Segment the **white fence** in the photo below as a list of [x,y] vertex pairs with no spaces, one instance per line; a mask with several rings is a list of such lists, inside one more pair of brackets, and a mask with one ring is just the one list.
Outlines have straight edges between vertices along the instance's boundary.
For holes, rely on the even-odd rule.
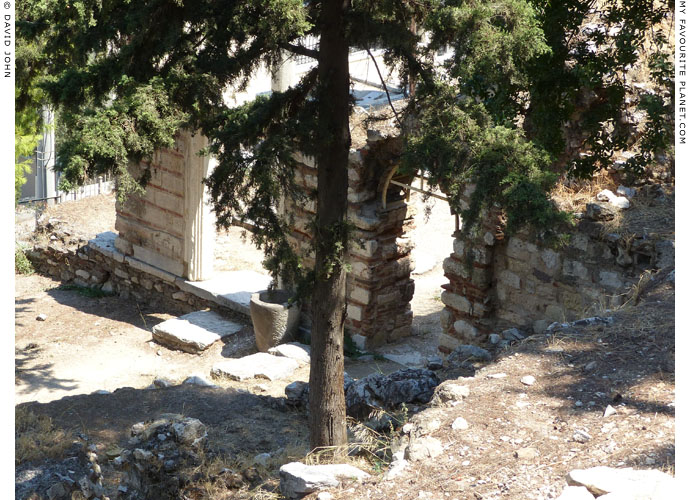
[[69,192],[59,191],[55,202],[61,203],[65,201],[75,201],[84,198],[101,194],[110,194],[115,188],[115,182],[112,178],[100,176],[91,182]]

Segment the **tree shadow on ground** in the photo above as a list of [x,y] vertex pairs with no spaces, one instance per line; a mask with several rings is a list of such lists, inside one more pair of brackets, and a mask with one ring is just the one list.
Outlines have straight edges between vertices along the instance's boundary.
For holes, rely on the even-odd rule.
[[15,299],[15,328],[25,326],[21,321],[17,321],[26,313],[30,313],[31,309],[30,305],[36,302],[36,298],[29,298],[25,299]]
[[70,379],[60,379],[55,377],[53,373],[53,365],[48,363],[36,364],[34,362],[39,356],[40,348],[35,344],[30,343],[22,349],[15,349],[15,385],[24,383],[24,387],[17,389],[20,394],[26,394],[35,392],[40,389],[61,390],[72,390],[78,388],[77,381]]
[[110,394],[96,394],[69,396],[49,403],[27,403],[20,405],[37,414],[50,416],[55,426],[69,432],[79,433],[95,443],[114,443],[125,446],[130,436],[131,426],[138,422],[154,419],[165,413],[173,413],[201,420],[208,428],[210,444],[230,457],[253,456],[259,453],[270,452],[298,443],[308,443],[308,429],[306,412],[286,406],[285,399],[253,394],[246,391],[229,388],[210,388],[184,384],[178,386],[150,389],[121,388]]

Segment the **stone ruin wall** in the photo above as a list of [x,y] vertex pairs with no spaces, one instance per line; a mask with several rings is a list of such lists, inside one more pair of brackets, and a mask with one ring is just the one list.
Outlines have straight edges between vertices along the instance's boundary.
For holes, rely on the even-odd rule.
[[[633,235],[627,239],[616,233],[607,233],[602,223],[586,216],[580,220],[567,245],[557,250],[536,244],[526,230],[507,238],[498,230],[497,213],[488,214],[480,231],[476,235],[468,236],[458,233],[454,234],[453,253],[444,261],[443,270],[449,282],[440,296],[445,307],[441,315],[442,334],[440,338],[440,350],[448,352],[461,343],[483,343],[490,335],[515,326],[527,332],[542,333],[551,322],[563,322],[603,313],[607,309],[618,307],[625,302],[645,269],[673,265],[673,245]],[[465,193],[467,202],[471,193],[469,188]]]
[[197,152],[206,145],[206,139],[199,134],[193,135],[185,130],[176,135],[174,147],[156,150],[150,163],[131,164],[129,168],[132,175],[137,179],[148,169],[151,175],[144,193],[140,195],[132,195],[123,203],[116,203],[116,229],[119,233],[115,247],[122,253],[175,275],[194,280],[206,279],[212,275],[214,235],[213,217],[204,197],[203,178],[208,174],[209,159],[198,156]]
[[[347,277],[347,310],[346,329],[350,334],[363,336],[362,341],[369,347],[379,345],[411,334],[412,316],[410,301],[414,292],[414,282],[411,278],[414,263],[411,256],[413,243],[407,235],[413,229],[414,207],[407,205],[398,191],[391,190],[385,209],[381,200],[381,179],[384,173],[394,167],[400,145],[395,139],[382,139],[377,136],[361,147],[351,150],[349,160],[348,219],[354,226],[353,239],[361,243],[351,243],[348,259],[350,270]],[[314,256],[310,246],[309,224],[316,212],[316,204],[314,200],[298,206],[287,201],[285,209],[295,215],[295,223],[291,242],[302,256],[307,267],[314,266]],[[308,193],[316,189],[316,168],[313,159],[298,154],[297,182]],[[308,318],[308,305],[304,310]]]
[[[525,232],[504,239],[494,214],[487,216],[481,230],[471,237],[455,232],[452,253],[442,264],[448,283],[443,285],[440,350],[448,352],[461,343],[483,344],[490,333],[515,326],[527,331],[540,332],[552,321],[564,321],[592,315],[623,303],[626,294],[639,279],[640,270],[656,265],[657,253],[654,242],[640,240],[624,243],[618,235],[604,235],[597,220],[581,220],[567,247],[557,251],[536,245]],[[42,255],[41,269],[54,276],[100,286],[109,279],[115,292],[134,295],[137,299],[154,300],[156,293],[185,308],[204,305],[183,291],[183,284],[199,267],[194,258],[211,253],[204,261],[212,264],[213,227],[211,218],[205,215],[201,180],[210,163],[191,153],[201,147],[190,134],[181,134],[174,148],[157,152],[151,166],[152,177],[145,195],[117,207],[115,248],[126,262],[114,263],[100,252],[75,255],[64,269],[54,249]],[[382,182],[399,161],[400,140],[372,133],[349,153],[348,218],[355,228],[353,242],[348,258],[346,329],[369,348],[410,335],[413,316],[410,304],[414,291],[411,231],[414,226],[414,207],[407,204],[400,188],[388,190],[385,209],[382,200]],[[308,227],[316,211],[315,200],[296,206],[287,201],[284,208],[296,216],[291,242],[303,256],[306,267],[314,264]],[[297,154],[296,181],[309,193],[316,189],[316,169],[313,159]],[[305,306],[304,322],[309,326],[309,304]],[[471,194],[469,187],[465,192],[465,203]],[[196,168],[187,168],[196,160]],[[143,167],[134,165],[134,173]],[[189,192],[194,185],[199,192]]]

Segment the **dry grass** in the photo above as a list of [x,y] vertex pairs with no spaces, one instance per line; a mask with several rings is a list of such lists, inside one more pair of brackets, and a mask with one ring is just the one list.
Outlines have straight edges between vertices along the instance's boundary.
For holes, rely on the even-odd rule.
[[36,415],[25,408],[20,407],[15,409],[15,464],[17,465],[27,461],[50,458],[58,458],[73,444],[74,437],[63,431],[54,427],[51,419],[46,416]]
[[586,204],[597,198],[596,194],[605,189],[609,189],[615,192],[617,185],[616,180],[608,171],[600,171],[591,180],[563,180],[556,186],[552,192],[552,197],[561,210],[576,212],[585,212]]

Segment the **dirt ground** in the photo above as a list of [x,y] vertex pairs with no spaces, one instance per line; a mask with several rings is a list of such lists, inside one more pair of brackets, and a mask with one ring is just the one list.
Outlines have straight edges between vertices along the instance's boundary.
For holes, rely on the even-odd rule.
[[[499,354],[495,361],[479,366],[475,377],[459,377],[451,372],[439,372],[440,378],[456,378],[470,389],[470,395],[456,407],[426,410],[427,419],[438,419],[438,428],[431,434],[442,442],[445,452],[434,460],[413,464],[400,478],[384,482],[374,462],[370,467],[372,479],[361,485],[332,492],[336,499],[438,498],[463,499],[547,499],[557,497],[565,485],[565,474],[573,469],[602,465],[617,467],[655,468],[675,472],[674,281],[660,278],[641,293],[641,303],[613,312],[614,324],[570,328],[550,336],[533,336]],[[198,418],[208,426],[211,443],[231,460],[246,464],[256,453],[270,452],[276,457],[302,458],[307,450],[305,411],[285,407],[284,387],[289,381],[215,381],[218,389],[186,385],[157,389],[146,389],[156,377],[164,377],[177,384],[194,373],[208,378],[211,365],[219,360],[254,352],[250,323],[227,343],[218,343],[199,356],[170,350],[151,342],[151,326],[175,315],[176,311],[154,310],[147,305],[116,297],[84,297],[74,290],[60,289],[60,283],[40,275],[16,276],[15,404],[51,418],[54,426],[65,433],[66,438],[94,443],[100,455],[111,446],[125,444],[131,424],[171,412]],[[431,269],[415,277],[417,286],[414,302],[416,341],[432,337],[442,304],[438,301],[441,259],[451,251],[446,247],[431,259]],[[82,206],[67,203],[47,211],[86,235],[112,229],[114,219],[99,215],[112,200],[84,199]],[[260,472],[263,483],[225,492],[209,498],[276,498],[278,461]],[[48,461],[33,461],[17,466],[16,498],[28,498],[33,484],[46,474]],[[229,252],[229,243],[242,250],[236,234],[228,234],[216,251],[230,267],[256,265],[256,254]],[[428,229],[439,238],[435,244],[450,246],[448,219],[430,223]],[[111,498],[119,477],[108,463],[103,465]],[[461,415],[470,425],[465,431],[453,431],[450,424]],[[391,371],[396,366],[375,360],[373,370]],[[307,365],[297,371],[292,380],[308,380]],[[520,380],[530,374],[537,381],[528,387]],[[355,362],[347,370],[355,373],[363,367]],[[616,412],[604,417],[608,405]],[[25,217],[23,222],[29,229],[32,219]]]

